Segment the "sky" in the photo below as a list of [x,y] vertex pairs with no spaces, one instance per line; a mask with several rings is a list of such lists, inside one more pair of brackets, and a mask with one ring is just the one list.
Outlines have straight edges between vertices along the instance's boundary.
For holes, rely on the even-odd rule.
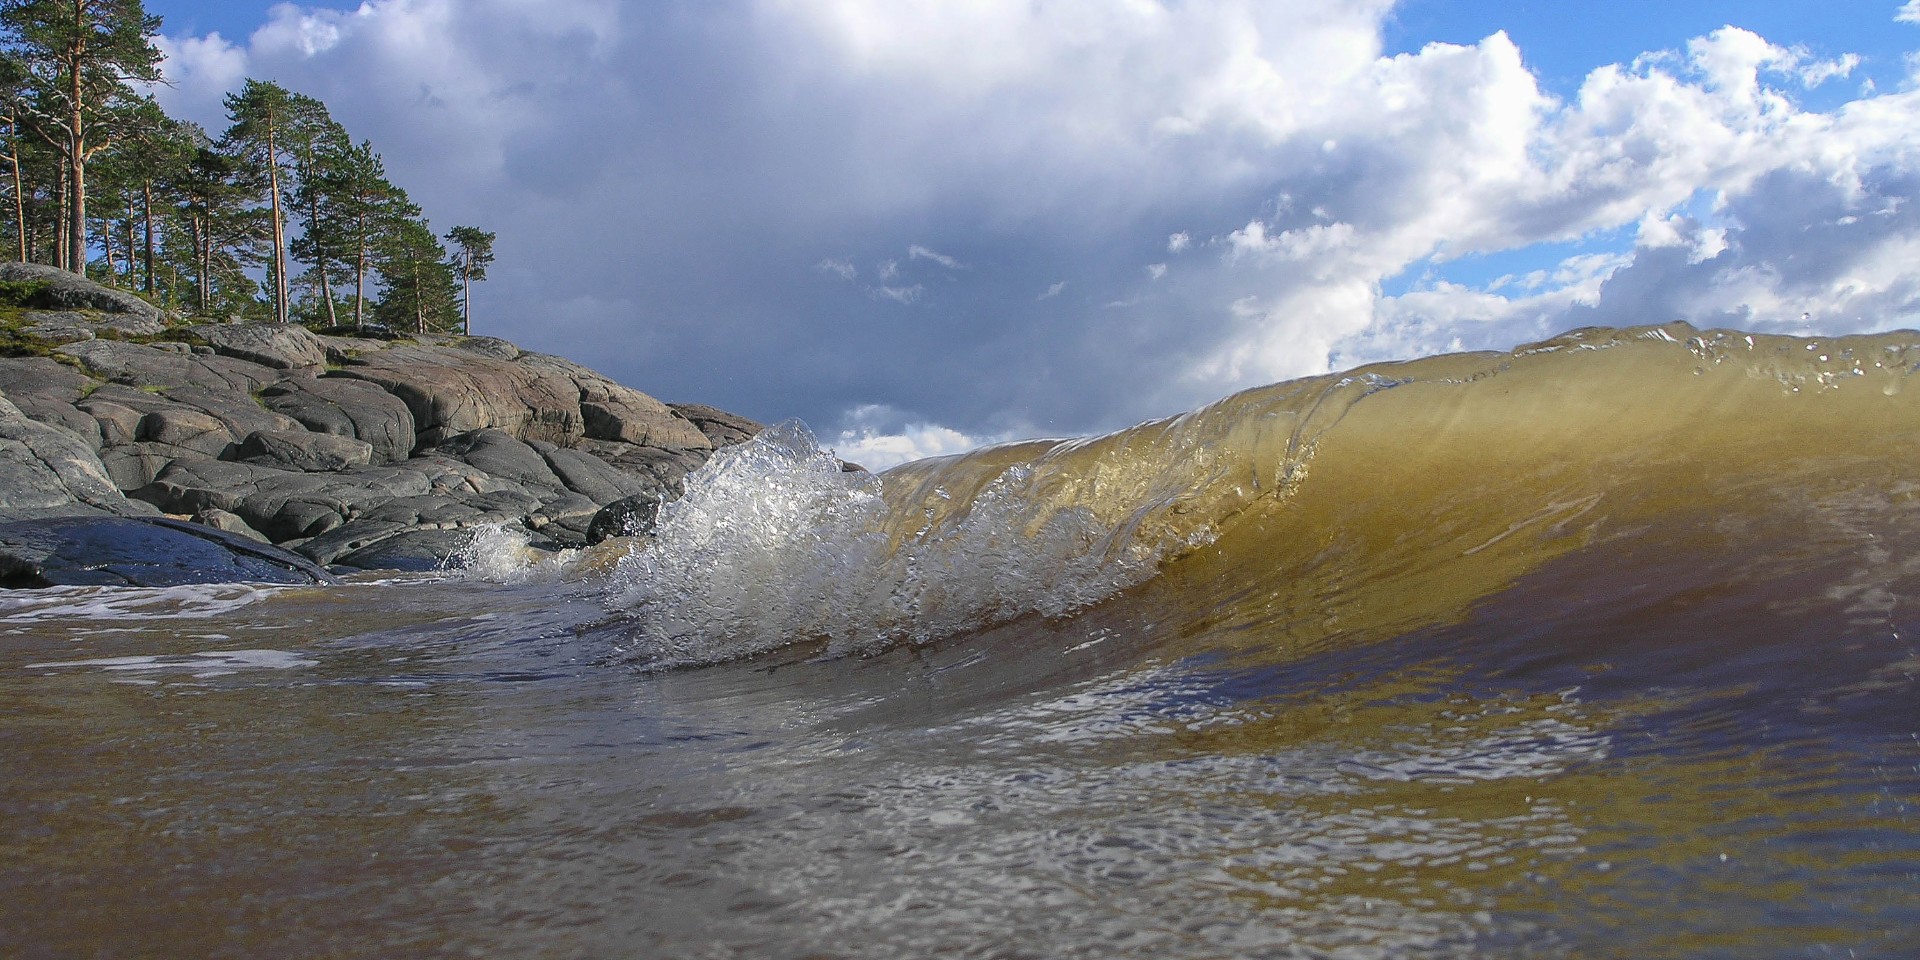
[[843,456],[873,467],[1020,437],[1086,435],[1184,411],[1247,387],[1369,363],[1464,349],[1503,349],[1579,326],[1669,322],[1822,336],[1920,325],[1920,0],[1569,3],[1508,0],[376,0],[355,4],[147,0],[163,21],[164,107],[217,132],[226,124],[221,98],[252,76],[321,98],[355,137],[370,139],[440,233],[462,223],[497,232],[496,263],[474,296],[475,330],[579,361],[664,400],[709,403],[768,422],[800,417]]

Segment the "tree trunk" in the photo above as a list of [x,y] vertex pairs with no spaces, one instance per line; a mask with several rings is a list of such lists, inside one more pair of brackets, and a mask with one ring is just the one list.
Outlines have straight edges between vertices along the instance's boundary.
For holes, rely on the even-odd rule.
[[69,238],[71,234],[71,222],[69,214],[71,209],[71,182],[70,169],[62,164],[60,176],[57,216],[53,228],[54,236],[53,265],[61,269],[71,270]]
[[364,215],[357,219],[356,226],[358,241],[358,249],[355,270],[354,323],[357,332],[361,330],[363,321],[364,287],[368,263],[368,243],[366,227],[366,219]]
[[19,241],[18,246],[19,259],[22,263],[29,261],[29,248],[28,231],[25,212],[24,192],[18,152],[19,143],[16,123],[16,132],[14,148],[11,154],[11,172],[14,195],[14,212]]
[[[69,212],[68,260],[70,270],[82,276],[87,273],[86,185],[85,181],[86,139],[81,62],[84,45],[71,48],[68,66],[70,105],[67,158],[71,185],[71,204]],[[84,1],[75,0],[76,23],[84,23]]]
[[463,335],[471,336],[471,283],[472,273],[470,261],[462,270],[463,276],[462,311],[463,327]]
[[143,290],[147,296],[152,297],[155,291],[154,260],[155,254],[155,238],[153,208],[153,186],[151,180],[143,182],[143,202],[144,236],[143,257],[144,271]]
[[289,283],[287,275],[287,263],[284,222],[278,175],[279,170],[275,140],[275,124],[277,119],[270,112],[267,118],[267,154],[270,181],[275,285],[275,314],[277,323],[287,323],[289,318]]

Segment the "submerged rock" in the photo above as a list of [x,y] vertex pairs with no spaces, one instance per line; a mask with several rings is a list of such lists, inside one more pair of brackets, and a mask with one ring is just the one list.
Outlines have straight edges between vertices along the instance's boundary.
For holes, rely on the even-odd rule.
[[0,523],[0,586],[12,588],[77,585],[159,587],[204,583],[252,582],[282,584],[336,583],[334,576],[304,558],[280,548],[208,526],[156,518],[139,519],[103,516],[53,518]]

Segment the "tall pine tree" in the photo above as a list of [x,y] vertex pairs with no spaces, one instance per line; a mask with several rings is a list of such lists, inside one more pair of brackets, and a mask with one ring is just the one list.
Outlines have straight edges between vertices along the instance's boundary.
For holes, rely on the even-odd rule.
[[147,15],[140,0],[0,0],[0,29],[4,29],[7,52],[26,68],[31,96],[21,99],[25,117],[43,139],[53,146],[63,162],[66,205],[64,248],[59,258],[64,267],[84,275],[88,261],[87,162],[108,142],[119,108],[136,95],[130,82],[158,82],[160,55],[152,40],[160,28],[160,17]]

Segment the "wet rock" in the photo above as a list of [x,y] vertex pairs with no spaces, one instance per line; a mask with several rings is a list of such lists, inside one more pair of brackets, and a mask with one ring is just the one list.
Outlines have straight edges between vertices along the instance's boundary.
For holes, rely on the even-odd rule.
[[410,530],[382,539],[371,545],[339,556],[332,562],[338,566],[369,570],[391,570],[422,572],[442,569],[454,562],[454,558],[472,542],[472,533],[464,530]]
[[257,582],[283,584],[336,583],[330,574],[304,558],[268,544],[206,526],[157,518],[66,517],[0,523],[0,587],[21,588],[73,585],[162,587],[199,583]]
[[668,498],[657,492],[628,497],[611,503],[594,515],[586,531],[587,544],[596,544],[613,537],[648,534],[653,530],[662,504]]

